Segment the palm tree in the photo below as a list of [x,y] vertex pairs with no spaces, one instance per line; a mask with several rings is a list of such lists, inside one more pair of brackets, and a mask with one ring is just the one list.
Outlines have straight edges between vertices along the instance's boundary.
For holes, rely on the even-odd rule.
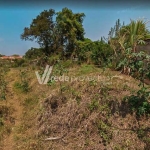
[[133,20],[131,20],[130,24],[122,28],[122,32],[123,31],[126,38],[126,40],[129,44],[131,48],[132,47],[133,52],[136,52],[136,48],[138,44],[143,44],[146,42],[143,40],[150,39],[150,35],[148,30],[146,26],[146,24],[149,22],[145,22],[141,19],[139,19],[135,21]]

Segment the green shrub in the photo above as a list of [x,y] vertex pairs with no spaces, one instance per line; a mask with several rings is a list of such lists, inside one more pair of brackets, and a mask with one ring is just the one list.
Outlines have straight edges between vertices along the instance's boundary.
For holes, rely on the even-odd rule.
[[103,142],[105,146],[109,143],[112,138],[112,132],[110,128],[111,125],[107,122],[105,122],[101,120],[99,120],[99,122],[98,120],[96,124],[99,132],[99,133],[103,140]]
[[26,61],[24,60],[26,59],[15,59],[12,65],[12,67],[23,67],[24,66]]
[[138,85],[140,89],[140,90],[137,91],[136,95],[133,95],[125,97],[125,98],[128,102],[131,107],[132,111],[135,111],[137,115],[146,115],[150,113],[150,104],[149,100],[150,96],[150,91],[147,90],[149,89],[145,87],[144,79],[150,79],[150,56],[144,52],[142,51],[141,51],[138,53],[132,52],[132,49],[130,48],[125,51],[124,58],[120,63],[118,67],[129,67],[131,70],[130,74],[134,77],[140,81],[140,84]]
[[99,107],[99,101],[97,99],[93,99],[89,105],[88,106],[89,109],[92,113],[95,109],[96,111]]
[[137,93],[137,95],[133,95],[125,97],[125,100],[127,100],[130,106],[132,111],[135,111],[138,116],[144,115],[145,113],[145,115],[150,114],[150,104],[149,100],[150,96],[150,91],[147,91],[147,88],[141,88]]
[[20,89],[22,91],[20,92],[26,93],[30,91],[29,82],[28,80],[26,71],[21,71],[20,69],[20,82],[15,82],[14,86],[16,89]]
[[22,91],[20,92],[26,93],[30,91],[29,85],[28,82],[25,81],[21,83],[19,82],[15,82],[14,86],[16,89],[20,89]]

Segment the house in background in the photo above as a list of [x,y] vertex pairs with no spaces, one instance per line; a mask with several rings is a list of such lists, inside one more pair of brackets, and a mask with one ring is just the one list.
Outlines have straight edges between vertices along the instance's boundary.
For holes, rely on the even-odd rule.
[[22,56],[16,55],[18,56],[4,56],[0,57],[0,59],[5,60],[12,60],[10,61],[17,59],[22,59],[24,57]]

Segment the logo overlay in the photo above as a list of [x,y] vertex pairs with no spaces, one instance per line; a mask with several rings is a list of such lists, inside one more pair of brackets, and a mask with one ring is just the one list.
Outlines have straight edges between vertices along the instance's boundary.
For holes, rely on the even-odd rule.
[[53,66],[51,66],[47,65],[41,78],[40,76],[38,72],[39,71],[35,71],[35,73],[37,77],[39,84],[47,84],[48,81],[53,68]]

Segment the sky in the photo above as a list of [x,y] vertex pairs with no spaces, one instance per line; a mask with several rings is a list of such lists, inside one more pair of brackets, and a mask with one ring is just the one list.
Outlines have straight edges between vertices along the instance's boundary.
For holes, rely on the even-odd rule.
[[44,10],[53,9],[57,12],[62,10],[62,8],[66,7],[70,9],[75,13],[84,13],[85,15],[83,26],[85,30],[85,37],[90,39],[94,41],[99,40],[103,36],[108,37],[108,34],[111,27],[114,27],[116,21],[118,18],[122,22],[124,21],[127,25],[130,21],[130,19],[146,18],[146,19],[150,20],[150,8],[148,3],[141,4],[140,2],[132,3],[120,3],[122,4],[114,3],[100,3],[95,1],[88,3],[81,3],[79,1],[75,3],[71,3],[70,1],[62,3],[58,1],[51,3],[47,1],[43,1],[42,3],[38,1],[34,1],[31,3],[20,3],[16,1],[16,3],[12,5],[5,3],[0,3],[0,54],[6,55],[10,55],[15,54],[24,55],[26,51],[32,47],[40,47],[36,42],[26,41],[21,40],[20,36],[23,32],[23,29],[31,24],[32,20]]

